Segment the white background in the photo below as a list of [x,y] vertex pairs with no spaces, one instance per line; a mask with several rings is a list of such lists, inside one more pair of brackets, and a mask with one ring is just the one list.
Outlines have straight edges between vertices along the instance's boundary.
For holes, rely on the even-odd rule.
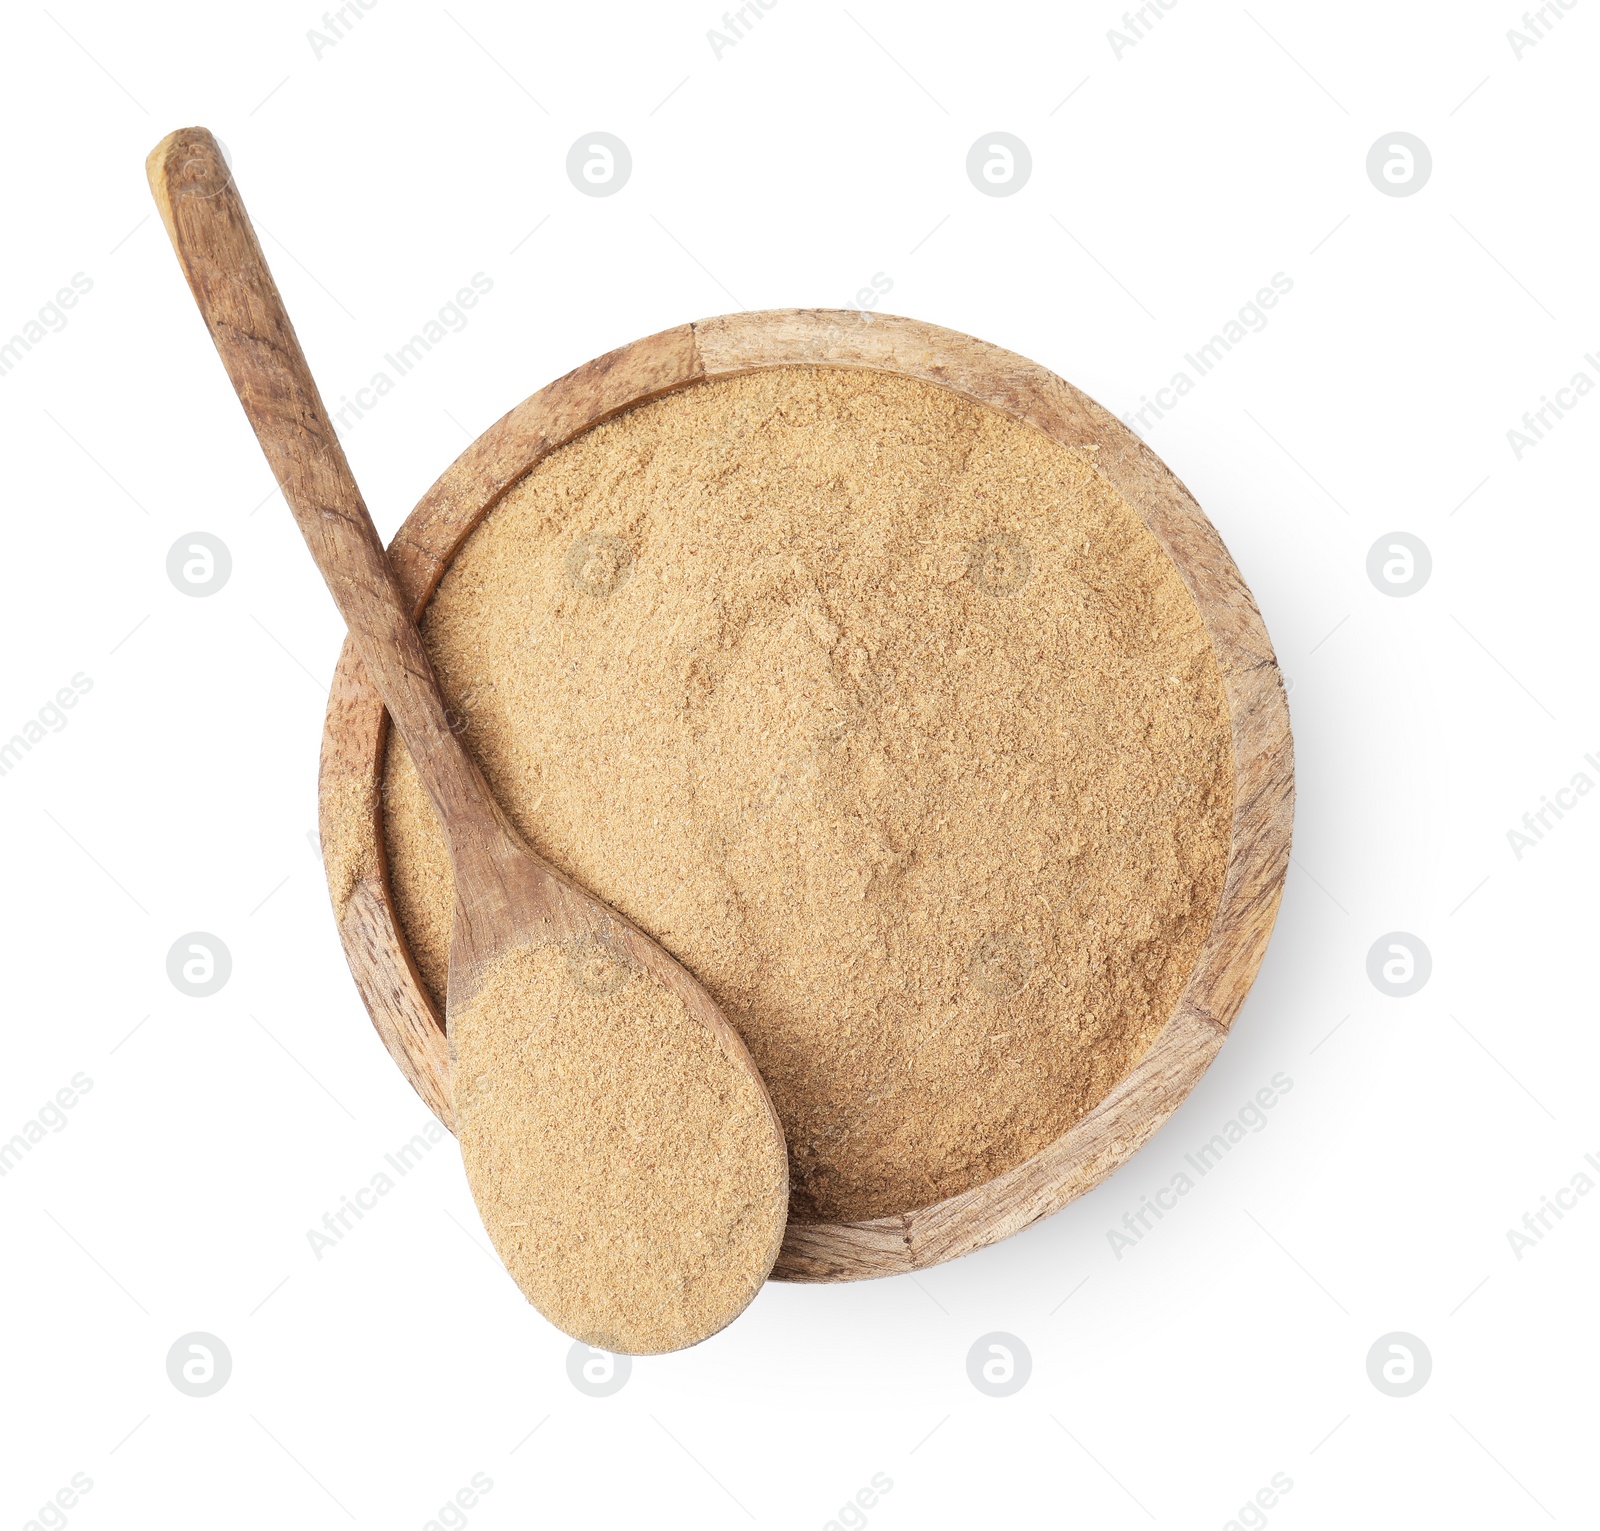
[[[0,1182],[0,1527],[24,1527],[79,1472],[93,1488],[46,1523],[88,1527],[423,1527],[478,1472],[494,1485],[456,1524],[823,1528],[879,1472],[894,1485],[863,1516],[872,1527],[1225,1525],[1278,1472],[1294,1487],[1246,1522],[1287,1527],[1592,1524],[1600,1195],[1588,1195],[1519,1260],[1506,1234],[1597,1155],[1592,796],[1517,859],[1506,833],[1596,756],[1594,396],[1517,460],[1505,433],[1600,351],[1594,284],[1597,5],[1582,0],[1518,59],[1519,3],[1176,5],[1118,57],[1119,5],[777,4],[717,58],[717,2],[545,7],[382,0],[317,57],[315,5],[54,4],[4,22],[7,234],[0,256],[0,340],[82,271],[93,290],[0,381],[9,553],[0,738],[82,672],[93,690],[0,781],[8,996],[0,1139],[82,1072],[93,1086]],[[883,307],[982,336],[1044,363],[1123,413],[1281,271],[1294,290],[1148,437],[1216,522],[1259,600],[1292,688],[1300,790],[1294,865],[1264,971],[1217,1063],[1163,1132],[1106,1185],[1020,1238],[917,1277],[838,1287],[770,1286],[734,1328],[692,1352],[638,1362],[620,1393],[595,1400],[568,1383],[567,1341],[529,1309],[487,1250],[449,1141],[318,1262],[306,1235],[427,1119],[370,1028],[341,958],[313,845],[316,752],[341,629],[218,364],[149,202],[141,161],[162,133],[197,122],[224,139],[311,361],[331,401],[352,390],[478,271],[493,291],[346,439],[386,536],[466,442],[531,391],[593,355],[666,326],[737,307],[844,305],[880,271],[894,284]],[[1294,1082],[1267,1122],[1120,1260],[1106,1235],[1277,1072]],[[569,145],[601,129],[631,146],[633,179],[609,199],[579,196],[563,170]],[[1013,197],[979,196],[963,168],[974,139],[1003,129],[1030,145],[1033,178]],[[226,941],[234,976],[212,999],[179,995],[164,972],[169,945],[194,929]],[[1414,932],[1433,953],[1429,984],[1398,1000],[1368,981],[1367,949],[1387,931]],[[1397,129],[1422,138],[1435,168],[1418,195],[1382,196],[1364,170],[1370,145]],[[197,1400],[167,1381],[167,1349],[191,1330],[220,1336],[234,1359],[227,1386]],[[994,1330],[1025,1342],[1033,1374],[1014,1397],[987,1398],[967,1380],[968,1347]],[[1391,1330],[1420,1337],[1434,1361],[1427,1386],[1397,1400],[1368,1381],[1367,1350]],[[167,579],[168,547],[198,529],[231,549],[227,587],[194,600]],[[1432,550],[1432,579],[1403,599],[1368,581],[1367,549],[1398,529]]]

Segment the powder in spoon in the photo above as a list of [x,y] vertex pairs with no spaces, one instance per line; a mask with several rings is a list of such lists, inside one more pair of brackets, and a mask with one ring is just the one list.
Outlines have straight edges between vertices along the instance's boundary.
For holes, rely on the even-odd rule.
[[556,1326],[591,1345],[617,1353],[654,1354],[699,1342],[738,1316],[767,1277],[782,1237],[786,1167],[757,1081],[727,1058],[710,1030],[649,976],[620,965],[597,947],[576,953],[545,944],[515,949],[498,959],[471,1000],[453,1019],[450,1034],[457,1134],[483,1223],[507,1269],[530,1301]]
[[[1182,578],[1134,510],[1077,454],[1016,419],[933,383],[854,368],[778,368],[687,388],[625,412],[555,451],[514,486],[461,546],[427,611],[422,632],[495,793],[534,847],[657,939],[700,978],[751,1050],[787,1132],[796,1220],[854,1219],[905,1212],[978,1185],[1043,1149],[1102,1099],[1161,1031],[1187,981],[1219,900],[1231,818],[1231,729],[1210,644]],[[453,893],[445,848],[402,745],[389,744],[383,833],[402,931],[436,1000],[443,997]]]

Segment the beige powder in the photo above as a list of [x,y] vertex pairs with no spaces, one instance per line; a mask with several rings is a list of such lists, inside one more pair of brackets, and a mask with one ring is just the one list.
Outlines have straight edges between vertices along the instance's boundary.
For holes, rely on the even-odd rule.
[[576,954],[548,945],[516,949],[501,958],[451,1027],[452,1073],[460,1144],[479,1212],[508,1271],[531,1302],[564,1332],[613,1353],[653,1354],[693,1344],[722,1328],[743,1310],[767,1276],[783,1232],[785,1164],[759,1087],[746,1069],[729,1062],[709,1030],[646,974],[628,971],[597,949]]
[[[660,941],[699,977],[751,1049],[787,1131],[797,1220],[853,1219],[908,1211],[979,1184],[1041,1150],[1104,1097],[1161,1030],[1187,980],[1218,901],[1231,815],[1231,734],[1210,645],[1181,578],[1139,518],[1081,457],[1015,419],[935,385],[865,370],[781,368],[690,388],[628,411],[549,456],[505,497],[460,549],[426,615],[423,634],[494,790],[533,846]],[[453,892],[444,845],[402,746],[390,742],[384,828],[401,925],[435,998],[444,994]]]

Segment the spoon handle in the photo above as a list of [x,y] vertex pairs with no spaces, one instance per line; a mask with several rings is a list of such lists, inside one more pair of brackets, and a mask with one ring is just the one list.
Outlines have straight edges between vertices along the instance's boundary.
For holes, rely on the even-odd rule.
[[464,836],[503,838],[508,828],[481,772],[452,728],[434,671],[332,426],[222,151],[208,129],[187,127],[169,135],[148,155],[146,169],[154,198],[201,313],[258,440],[370,675],[410,754],[447,834],[454,859]]

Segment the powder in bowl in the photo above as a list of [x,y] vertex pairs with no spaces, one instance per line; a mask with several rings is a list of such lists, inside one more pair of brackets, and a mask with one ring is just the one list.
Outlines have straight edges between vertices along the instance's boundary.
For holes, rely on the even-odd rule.
[[[1219,898],[1231,820],[1231,729],[1210,644],[1182,578],[1135,512],[1076,454],[1026,424],[937,384],[862,369],[780,367],[689,387],[621,413],[546,457],[503,497],[458,550],[422,623],[446,691],[499,799],[535,848],[642,927],[694,971],[747,1042],[790,1142],[793,1218],[849,1220],[906,1212],[986,1182],[1056,1139],[1121,1080],[1167,1021],[1202,946]],[[452,898],[448,858],[403,747],[391,740],[384,777],[384,836],[400,923],[426,983],[442,997]]]

